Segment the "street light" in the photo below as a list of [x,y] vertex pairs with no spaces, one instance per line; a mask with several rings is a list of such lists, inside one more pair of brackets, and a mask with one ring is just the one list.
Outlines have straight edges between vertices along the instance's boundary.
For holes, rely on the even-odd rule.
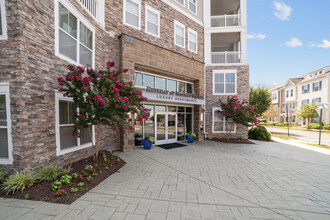
[[322,103],[318,105],[320,106],[316,109],[316,111],[318,114],[320,118],[319,119],[320,128],[319,133],[319,145],[321,145],[321,138],[322,126],[323,108],[325,111],[328,107],[329,105],[330,107],[330,103]]

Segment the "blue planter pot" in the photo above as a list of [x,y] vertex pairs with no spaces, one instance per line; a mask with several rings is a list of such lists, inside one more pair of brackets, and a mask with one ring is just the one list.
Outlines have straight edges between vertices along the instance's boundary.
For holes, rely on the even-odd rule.
[[152,146],[153,142],[152,142],[148,140],[143,140],[144,149],[150,150]]
[[188,143],[193,143],[194,141],[194,137],[190,135],[187,136]]

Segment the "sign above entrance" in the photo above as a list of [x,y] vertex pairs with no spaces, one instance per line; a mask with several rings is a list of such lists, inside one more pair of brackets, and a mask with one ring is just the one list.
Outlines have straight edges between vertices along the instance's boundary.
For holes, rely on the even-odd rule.
[[162,101],[176,103],[188,104],[199,105],[205,105],[205,100],[199,97],[198,95],[185,93],[175,92],[170,91],[166,90],[156,89],[148,87],[147,88],[145,92],[144,90],[141,94],[149,100],[156,101]]

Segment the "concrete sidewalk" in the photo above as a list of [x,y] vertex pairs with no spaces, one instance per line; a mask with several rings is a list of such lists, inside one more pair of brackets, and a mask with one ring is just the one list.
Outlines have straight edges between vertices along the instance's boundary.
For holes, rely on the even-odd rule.
[[204,141],[183,147],[169,150],[165,150],[154,146],[150,151],[137,148],[134,152],[118,154],[128,163],[119,172],[111,176],[71,205],[62,205],[20,200],[8,200],[0,199],[0,219],[132,219],[136,220],[143,219],[276,219],[330,219],[330,157],[324,154],[280,143],[257,142],[253,145],[233,144],[226,144],[209,141]]

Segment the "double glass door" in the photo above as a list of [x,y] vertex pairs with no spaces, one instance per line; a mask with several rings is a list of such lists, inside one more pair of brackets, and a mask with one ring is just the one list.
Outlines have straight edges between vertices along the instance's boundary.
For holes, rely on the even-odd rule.
[[167,113],[157,113],[155,114],[156,128],[156,141],[155,139],[156,145],[162,144],[165,144],[177,142],[177,113],[173,113],[169,112]]

